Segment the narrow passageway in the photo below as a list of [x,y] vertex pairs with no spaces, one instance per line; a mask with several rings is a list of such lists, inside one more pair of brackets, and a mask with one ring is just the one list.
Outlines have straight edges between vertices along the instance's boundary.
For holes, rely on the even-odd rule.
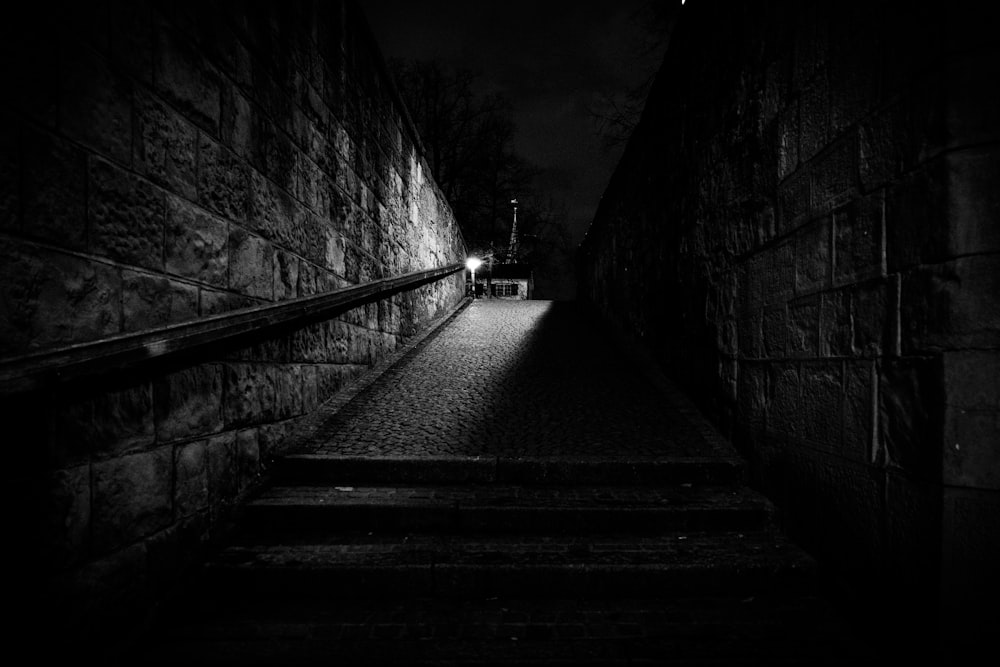
[[641,368],[609,339],[602,327],[573,302],[474,300],[412,353],[398,363],[329,420],[312,444],[315,453],[363,456],[541,456],[635,457],[732,455],[704,438],[695,422],[652,384]]
[[669,384],[645,368],[578,305],[563,302],[475,300],[459,308],[432,332],[324,417],[297,449],[276,462],[269,484],[247,503],[240,521],[212,553],[139,653],[145,664],[233,664],[472,665],[851,664],[861,653],[856,639],[822,594],[815,561],[779,531],[771,501],[745,485],[742,461]]

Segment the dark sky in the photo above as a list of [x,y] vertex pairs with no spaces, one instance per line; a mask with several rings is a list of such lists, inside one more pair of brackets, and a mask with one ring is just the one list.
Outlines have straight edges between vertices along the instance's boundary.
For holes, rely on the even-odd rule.
[[505,0],[359,0],[385,57],[436,59],[480,73],[483,90],[503,93],[513,105],[517,130],[515,150],[544,171],[543,184],[557,202],[563,201],[569,214],[571,243],[575,246],[582,238],[620,155],[620,149],[606,150],[596,132],[597,124],[588,112],[606,92],[620,97],[656,70],[663,56],[663,45],[651,48],[656,42],[648,22],[650,0],[618,0],[609,2],[550,0]]

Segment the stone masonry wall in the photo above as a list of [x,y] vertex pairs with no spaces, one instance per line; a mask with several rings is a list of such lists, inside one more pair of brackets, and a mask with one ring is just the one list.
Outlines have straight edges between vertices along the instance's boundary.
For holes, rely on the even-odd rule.
[[779,504],[788,529],[841,576],[843,590],[854,590],[874,628],[892,628],[899,614],[955,637],[970,632],[997,592],[1000,388],[1000,50],[984,16],[973,8],[885,3],[721,3],[695,0],[685,5],[651,97],[580,251],[580,295],[646,345],[746,454],[757,482]]
[[[351,2],[111,2],[46,4],[7,17],[0,43],[6,84],[0,116],[0,356],[11,357],[330,290],[463,260],[464,242],[446,201],[428,175],[416,135],[396,97],[361,11]],[[337,319],[195,363],[4,398],[5,450],[14,454],[7,490],[20,499],[24,564],[39,566],[44,591],[33,592],[29,604],[47,630],[95,640],[104,631],[119,633],[169,590],[178,575],[262,474],[295,423],[463,297],[463,274],[350,311]]]

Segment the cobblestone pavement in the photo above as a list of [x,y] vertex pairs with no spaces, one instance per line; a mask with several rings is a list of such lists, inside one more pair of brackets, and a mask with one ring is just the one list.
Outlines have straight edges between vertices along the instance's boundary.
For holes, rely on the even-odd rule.
[[571,302],[474,300],[327,419],[302,449],[309,453],[354,456],[512,456],[641,457],[732,456],[732,452],[711,433],[704,421],[676,395],[663,394],[643,373],[648,370],[637,366],[585,315],[581,307]]

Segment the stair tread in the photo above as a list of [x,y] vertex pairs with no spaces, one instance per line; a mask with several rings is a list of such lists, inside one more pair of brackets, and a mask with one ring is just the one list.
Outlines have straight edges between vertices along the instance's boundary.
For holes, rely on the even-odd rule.
[[487,535],[477,536],[454,535],[364,536],[332,535],[326,543],[228,545],[209,562],[210,567],[318,569],[352,567],[363,568],[453,566],[494,568],[499,567],[527,568],[556,567],[693,569],[713,568],[723,570],[770,568],[778,561],[785,567],[808,569],[814,568],[813,558],[781,535],[769,532],[712,532],[640,536]]
[[683,511],[707,509],[771,509],[771,503],[766,497],[746,487],[690,485],[670,486],[515,486],[511,485],[359,486],[302,485],[269,487],[250,503],[248,507],[298,506],[327,507],[362,506],[389,506],[475,508],[602,509],[619,509],[652,508]]

